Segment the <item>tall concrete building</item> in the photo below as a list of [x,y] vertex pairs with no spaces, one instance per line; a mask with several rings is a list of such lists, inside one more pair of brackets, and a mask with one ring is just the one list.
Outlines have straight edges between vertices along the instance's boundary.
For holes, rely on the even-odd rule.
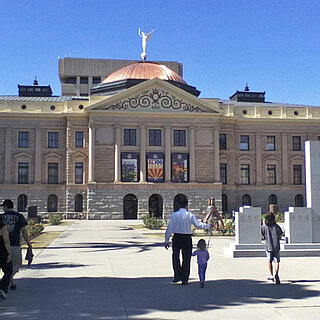
[[[99,59],[69,58],[58,59],[58,72],[61,85],[61,96],[88,96],[90,93],[90,89],[101,82],[106,76],[115,71],[130,64],[136,62],[133,60]],[[179,75],[182,76],[183,68],[181,63],[170,61],[165,61],[159,62],[158,63],[162,64],[174,71]]]

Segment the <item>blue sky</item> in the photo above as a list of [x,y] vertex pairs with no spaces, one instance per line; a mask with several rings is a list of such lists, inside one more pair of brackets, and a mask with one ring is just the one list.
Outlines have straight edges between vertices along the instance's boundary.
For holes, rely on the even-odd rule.
[[319,85],[320,73],[320,20],[318,16],[320,9],[320,0],[250,0],[183,0],[149,0],[145,1],[127,0],[118,1],[104,0],[60,0],[50,1],[0,0],[0,64],[1,68],[0,87],[0,95],[17,94],[17,84],[31,84],[36,74],[40,85],[50,84],[55,95],[60,95],[60,87],[57,66],[58,57],[102,58],[109,59],[140,59],[141,47],[141,40],[138,36],[138,26],[145,32],[156,29],[147,46],[148,60],[171,60],[183,63],[185,80],[202,92],[200,97],[215,97],[227,100],[236,90],[243,90],[247,81],[251,91],[266,91],[266,101],[315,105],[320,105]]

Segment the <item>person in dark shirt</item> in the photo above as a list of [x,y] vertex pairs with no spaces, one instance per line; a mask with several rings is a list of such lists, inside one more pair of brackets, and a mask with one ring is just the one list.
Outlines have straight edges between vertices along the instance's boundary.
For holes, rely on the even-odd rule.
[[[265,223],[261,227],[261,231],[262,239],[265,240],[265,248],[267,256],[268,262],[268,269],[270,273],[268,280],[274,281],[275,280],[277,284],[280,284],[279,272],[280,254],[280,239],[283,233],[283,232],[279,225],[275,221],[275,215],[271,213],[266,215],[265,219]],[[275,262],[275,274],[273,277],[273,262]]]
[[6,299],[6,293],[8,292],[8,288],[10,284],[12,273],[12,258],[10,244],[8,231],[6,225],[4,224],[2,215],[0,215],[0,267],[3,273],[3,276],[0,282],[0,298],[5,299]]
[[13,210],[14,206],[13,202],[9,199],[5,199],[1,205],[4,211],[3,215],[3,220],[7,227],[9,235],[12,257],[13,274],[12,275],[10,289],[15,290],[16,286],[13,280],[14,275],[18,272],[22,265],[22,259],[20,239],[20,235],[22,232],[23,237],[27,244],[29,250],[32,254],[32,248],[27,231],[25,227],[27,226],[27,222],[22,214],[18,213]]

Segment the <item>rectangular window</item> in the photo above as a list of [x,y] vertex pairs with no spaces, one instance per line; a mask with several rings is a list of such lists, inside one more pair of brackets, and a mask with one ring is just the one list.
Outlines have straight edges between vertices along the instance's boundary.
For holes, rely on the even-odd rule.
[[186,131],[184,130],[174,130],[174,146],[186,146]]
[[250,184],[250,165],[246,164],[241,164],[240,167],[240,184]]
[[124,145],[127,146],[136,146],[136,129],[124,129]]
[[226,150],[227,148],[226,134],[219,134],[219,146],[220,150]]
[[88,77],[80,77],[80,84],[88,84]]
[[59,146],[59,133],[57,132],[48,132],[48,148],[58,148]]
[[220,166],[220,182],[223,184],[227,184],[227,164],[221,163]]
[[249,136],[247,135],[241,135],[240,138],[240,150],[249,150]]
[[83,132],[81,131],[76,131],[75,134],[75,147],[83,147]]
[[267,136],[266,146],[266,150],[269,151],[274,151],[275,149],[275,136]]
[[161,146],[161,129],[149,129],[149,146]]
[[71,84],[76,84],[76,77],[68,77],[66,81],[66,83]]
[[93,77],[92,82],[93,84],[97,84],[101,83],[101,77]]
[[276,165],[272,164],[268,164],[267,167],[267,184],[276,184]]
[[58,163],[48,163],[48,184],[58,184]]
[[300,165],[293,165],[293,184],[297,185],[301,185],[302,183],[302,166]]
[[76,162],[75,165],[75,183],[78,184],[82,184],[83,182],[83,162]]
[[173,153],[171,156],[171,162],[172,178],[172,182],[175,183],[187,183],[189,180],[189,154],[177,153]]
[[301,151],[301,136],[293,136],[292,139],[292,151]]
[[29,146],[29,132],[27,131],[19,131],[18,140],[18,147],[21,148],[28,148]]
[[18,165],[18,184],[28,184],[29,182],[29,163],[25,162],[19,162]]

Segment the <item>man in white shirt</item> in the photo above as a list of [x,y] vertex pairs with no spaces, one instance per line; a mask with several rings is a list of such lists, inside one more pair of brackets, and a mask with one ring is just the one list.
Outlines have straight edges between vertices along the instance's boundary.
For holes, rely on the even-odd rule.
[[[174,272],[174,278],[172,282],[175,283],[182,281],[181,285],[187,285],[189,277],[190,271],[190,263],[192,251],[191,226],[192,225],[199,229],[207,229],[211,226],[207,223],[204,223],[197,220],[197,219],[191,212],[187,211],[188,201],[184,196],[179,199],[179,205],[180,209],[172,213],[166,229],[164,246],[167,250],[169,247],[169,239],[172,233],[173,234],[172,243],[172,247],[173,251],[172,256],[172,261]],[[180,250],[182,253],[182,265],[180,262]]]

